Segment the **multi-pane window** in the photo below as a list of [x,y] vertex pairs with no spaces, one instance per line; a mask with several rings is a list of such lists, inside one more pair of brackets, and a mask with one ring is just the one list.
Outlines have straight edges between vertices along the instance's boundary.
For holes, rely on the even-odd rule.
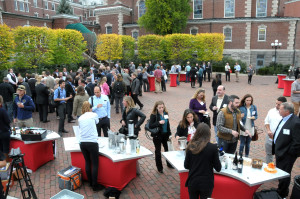
[[112,26],[107,26],[106,29],[106,34],[112,34]]
[[24,1],[19,1],[19,11],[23,11],[24,13],[25,8]]
[[258,41],[266,41],[266,28],[262,27],[264,28],[259,28],[258,31]]
[[146,1],[142,0],[139,2],[139,10],[138,8],[139,13],[139,17],[140,17],[145,14],[146,11],[145,2]]
[[28,0],[24,0],[25,2],[25,11],[28,12],[29,12],[29,5]]
[[46,14],[45,16],[48,20],[50,18],[49,15],[50,14]]
[[266,17],[267,15],[267,0],[257,0],[256,3],[256,17]]
[[47,11],[48,9],[48,1],[44,1],[44,7]]
[[83,22],[83,17],[81,16],[79,16],[80,20],[80,22]]
[[235,15],[235,0],[225,0],[224,10],[225,14],[224,16],[227,17],[234,17]]
[[137,31],[133,31],[132,33],[132,37],[137,40],[139,35],[139,32]]
[[34,7],[38,7],[37,0],[33,0],[33,5]]
[[52,3],[52,7],[51,10],[54,11],[55,11],[55,3]]
[[223,40],[228,41],[232,41],[232,28],[230,27],[225,27],[223,30],[223,34],[225,35],[225,39]]
[[258,53],[257,57],[256,62],[257,60],[256,65],[256,67],[257,69],[263,67],[264,65],[264,55],[259,55]]
[[18,1],[16,0],[14,0],[14,5],[16,12],[18,9]]
[[193,7],[194,11],[193,9],[193,14],[195,19],[199,18],[203,18],[203,1],[201,0],[194,0],[193,3]]
[[198,29],[194,28],[190,30],[190,34],[195,35],[198,33]]

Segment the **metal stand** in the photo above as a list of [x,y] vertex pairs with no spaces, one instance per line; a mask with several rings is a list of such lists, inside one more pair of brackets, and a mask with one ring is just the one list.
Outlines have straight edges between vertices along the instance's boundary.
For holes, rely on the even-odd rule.
[[18,154],[20,155],[12,156],[8,156],[13,159],[11,166],[10,175],[7,186],[5,196],[6,199],[7,197],[10,186],[11,180],[13,174],[13,170],[14,166],[16,168],[16,172],[17,180],[18,180],[22,195],[23,199],[29,199],[33,198],[34,199],[38,199],[34,190],[31,180],[24,163],[24,159],[23,158],[24,154]]

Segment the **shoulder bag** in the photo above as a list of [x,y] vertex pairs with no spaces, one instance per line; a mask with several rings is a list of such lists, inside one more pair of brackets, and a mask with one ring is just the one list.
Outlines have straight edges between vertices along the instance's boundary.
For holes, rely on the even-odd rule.
[[[152,128],[152,129],[148,126],[150,126],[150,119],[148,119],[145,126],[145,130],[150,132],[152,137],[153,137],[158,134],[158,133],[160,129],[159,127]],[[157,114],[156,116],[156,123],[157,121]]]

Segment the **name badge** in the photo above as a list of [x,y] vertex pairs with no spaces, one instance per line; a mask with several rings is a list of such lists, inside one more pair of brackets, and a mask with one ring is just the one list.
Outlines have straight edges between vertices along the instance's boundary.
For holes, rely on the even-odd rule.
[[224,109],[226,106],[227,108],[227,104],[223,104]]
[[290,135],[290,130],[288,129],[283,129],[283,134],[286,135]]
[[203,102],[199,102],[201,103],[199,104],[203,106],[205,104]]
[[252,115],[255,115],[256,113],[256,111],[252,111]]
[[168,119],[169,118],[168,115],[164,115],[164,119]]

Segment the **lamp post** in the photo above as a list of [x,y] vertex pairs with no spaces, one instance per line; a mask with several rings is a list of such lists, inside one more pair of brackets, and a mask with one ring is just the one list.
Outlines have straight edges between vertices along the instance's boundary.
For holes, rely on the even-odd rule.
[[275,73],[276,60],[277,52],[277,48],[280,48],[282,45],[282,43],[279,43],[278,40],[274,40],[276,41],[273,43],[271,43],[271,47],[275,49],[275,57],[274,64],[275,62],[274,67],[274,75]]

